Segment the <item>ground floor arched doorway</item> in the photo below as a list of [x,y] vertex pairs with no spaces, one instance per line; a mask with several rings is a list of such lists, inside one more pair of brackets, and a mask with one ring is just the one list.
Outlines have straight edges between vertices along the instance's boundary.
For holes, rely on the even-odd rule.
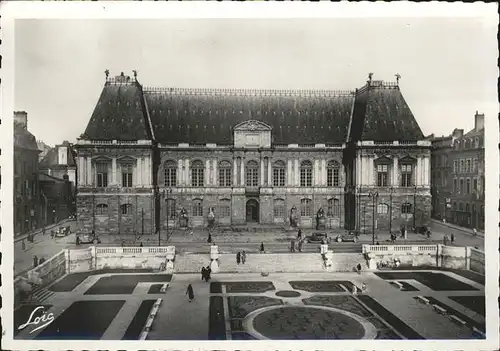
[[257,200],[255,199],[249,199],[246,204],[246,222],[259,222],[259,204]]

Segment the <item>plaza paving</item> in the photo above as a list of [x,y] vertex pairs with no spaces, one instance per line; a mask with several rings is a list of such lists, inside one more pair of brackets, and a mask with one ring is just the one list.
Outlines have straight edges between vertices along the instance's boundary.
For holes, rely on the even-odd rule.
[[[309,338],[344,339],[354,338],[383,339],[468,339],[476,337],[470,327],[454,323],[449,316],[438,313],[432,306],[417,302],[415,296],[424,296],[459,315],[469,323],[484,328],[484,285],[451,272],[437,271],[431,275],[419,270],[418,275],[402,275],[404,271],[398,271],[396,277],[382,277],[374,273],[365,272],[359,275],[355,273],[271,274],[265,277],[258,274],[214,274],[210,283],[202,281],[200,274],[177,274],[173,276],[148,273],[107,273],[64,277],[54,287],[55,293],[43,302],[47,313],[54,313],[55,321],[44,329],[30,334],[30,328],[20,331],[16,337],[25,339],[70,338],[117,340],[138,338],[154,300],[163,299],[147,340],[162,340],[252,339],[266,337],[277,339]],[[402,291],[389,283],[392,278],[411,286],[413,291]],[[352,295],[352,284],[361,287],[364,281],[368,288],[364,295]],[[186,294],[187,284],[193,284],[195,299],[190,303]],[[171,281],[165,294],[152,286]],[[436,283],[441,278],[455,283],[447,287]],[[79,321],[72,324],[71,319]]]

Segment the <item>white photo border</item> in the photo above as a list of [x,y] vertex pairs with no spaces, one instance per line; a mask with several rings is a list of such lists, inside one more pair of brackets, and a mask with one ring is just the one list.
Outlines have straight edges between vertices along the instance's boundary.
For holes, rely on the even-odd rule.
[[[84,349],[89,350],[128,350],[149,349],[206,350],[210,349],[233,350],[324,350],[339,349],[346,350],[377,349],[381,350],[396,349],[462,350],[497,349],[499,344],[499,331],[498,304],[499,289],[498,285],[499,267],[498,245],[499,215],[499,126],[497,116],[486,116],[485,141],[485,173],[486,185],[485,216],[486,294],[486,310],[487,340],[446,340],[390,341],[386,340],[324,341],[149,341],[59,341],[19,340],[13,339],[13,263],[13,167],[5,167],[13,164],[13,123],[12,116],[14,109],[14,36],[16,19],[163,19],[186,18],[303,18],[418,17],[447,17],[476,18],[489,25],[498,26],[497,4],[475,3],[470,4],[441,2],[425,3],[400,2],[380,3],[278,2],[141,2],[53,2],[11,1],[0,3],[2,43],[0,47],[3,58],[0,73],[1,77],[0,92],[2,115],[2,122],[0,126],[0,142],[3,186],[0,191],[2,205],[0,210],[2,230],[1,243],[3,255],[1,270],[3,283],[0,290],[3,302],[1,311],[4,349],[29,350],[39,349],[52,350]],[[491,77],[492,81],[484,84],[494,84],[496,89],[498,77]]]

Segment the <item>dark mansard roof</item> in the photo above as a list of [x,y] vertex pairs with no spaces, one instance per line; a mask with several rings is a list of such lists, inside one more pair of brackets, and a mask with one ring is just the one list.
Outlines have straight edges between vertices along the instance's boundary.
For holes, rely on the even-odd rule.
[[22,125],[14,121],[14,144],[15,148],[19,148],[24,149],[36,151],[40,152],[37,145],[35,136],[31,133]]
[[122,140],[154,139],[160,143],[173,144],[181,143],[202,144],[208,143],[232,144],[233,127],[246,120],[256,120],[264,122],[272,127],[273,142],[277,144],[341,143],[360,140],[388,141],[401,140],[420,140],[424,137],[414,117],[396,84],[369,82],[357,92],[341,91],[281,91],[213,89],[143,88],[137,81],[117,82],[108,79],[85,132],[83,139]]

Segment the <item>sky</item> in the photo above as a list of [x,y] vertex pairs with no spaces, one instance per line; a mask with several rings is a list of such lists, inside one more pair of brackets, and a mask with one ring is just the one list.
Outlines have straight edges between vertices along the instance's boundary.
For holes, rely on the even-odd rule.
[[28,111],[28,128],[36,137],[52,146],[66,140],[73,142],[84,132],[105,81],[104,70],[109,69],[111,77],[122,72],[131,76],[134,69],[138,71],[138,80],[145,86],[203,88],[314,89],[353,90],[364,85],[371,71],[375,80],[395,81],[395,74],[401,74],[400,88],[424,134],[449,135],[454,128],[473,129],[475,112],[485,113],[486,119],[497,118],[498,101],[496,93],[497,53],[496,26],[474,18],[336,18],[330,19],[239,19],[91,20],[17,19],[15,26],[15,110]]

